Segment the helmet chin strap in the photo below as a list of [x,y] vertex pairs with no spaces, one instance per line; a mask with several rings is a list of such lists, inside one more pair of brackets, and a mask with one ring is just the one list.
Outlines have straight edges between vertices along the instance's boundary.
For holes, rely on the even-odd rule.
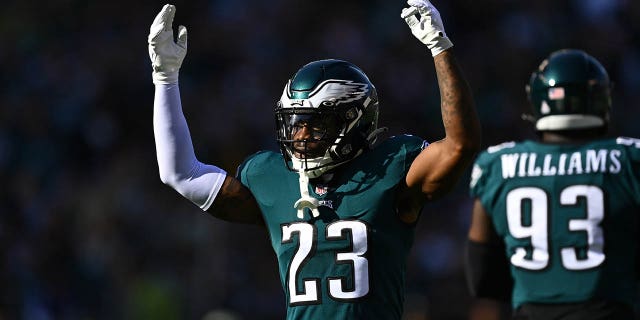
[[[333,167],[326,167],[321,170],[317,170],[308,172],[305,172],[305,166],[301,163],[303,162],[292,155],[291,159],[294,165],[294,168],[297,167],[299,175],[299,182],[301,198],[297,200],[293,207],[297,209],[297,217],[300,219],[304,219],[304,209],[308,207],[311,211],[313,217],[319,217],[319,210],[317,209],[319,205],[319,200],[310,196],[308,189],[309,181],[309,174],[314,178],[321,176],[324,172]],[[367,139],[370,148],[374,144],[378,135],[389,130],[385,127],[377,129],[370,133]],[[361,149],[356,156],[363,152]],[[322,159],[318,162],[318,163],[322,163]]]
[[301,198],[297,200],[293,207],[297,209],[297,217],[300,219],[304,219],[304,208],[309,208],[311,211],[313,217],[319,217],[319,210],[317,209],[319,205],[318,199],[311,197],[308,190],[309,178],[305,172],[304,168],[301,166],[298,171],[299,175],[299,182]]

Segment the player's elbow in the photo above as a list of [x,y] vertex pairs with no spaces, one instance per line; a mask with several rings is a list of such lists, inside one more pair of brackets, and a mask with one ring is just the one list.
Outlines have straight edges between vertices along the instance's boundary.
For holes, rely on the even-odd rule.
[[444,151],[445,152],[440,158],[437,172],[435,171],[428,172],[418,183],[412,184],[408,181],[408,186],[417,185],[421,185],[421,191],[428,200],[436,200],[450,193],[455,187],[463,174],[473,160],[478,149],[472,146],[458,145],[460,146],[454,146]]
[[201,165],[198,161],[193,161],[190,166],[179,166],[175,164],[167,163],[159,163],[159,175],[161,182],[177,190],[183,185],[191,180],[197,176],[198,171]]
[[463,159],[469,159],[474,157],[481,149],[481,131],[479,125],[475,123],[470,123],[466,125],[466,130],[462,131],[457,131],[448,134],[444,140],[446,141],[450,151],[454,156],[458,156]]
[[162,183],[170,187],[178,193],[189,200],[197,204],[197,205],[201,205],[202,203],[196,201],[196,200],[193,196],[193,187],[192,180],[186,177],[176,174],[161,174],[160,179]]
[[181,183],[184,179],[178,174],[161,170],[160,169],[159,176],[162,183],[171,187],[176,190],[181,184]]
[[474,138],[472,139],[463,139],[455,141],[451,146],[449,152],[452,159],[455,159],[455,162],[465,164],[465,165],[474,159],[474,158],[481,149],[481,144],[479,138]]

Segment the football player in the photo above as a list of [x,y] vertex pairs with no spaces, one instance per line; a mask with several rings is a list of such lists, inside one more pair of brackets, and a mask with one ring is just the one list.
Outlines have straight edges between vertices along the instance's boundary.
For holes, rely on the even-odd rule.
[[514,319],[634,319],[633,305],[636,301],[638,265],[640,206],[640,140],[626,137],[606,138],[611,106],[611,83],[606,70],[595,58],[581,50],[565,49],[551,53],[531,75],[527,90],[532,112],[528,117],[534,122],[540,141],[508,142],[490,147],[478,156],[472,171],[470,190],[475,200],[468,244],[466,274],[473,295],[482,298],[511,300]]
[[456,62],[438,11],[427,0],[410,0],[401,14],[415,36],[429,48],[434,61],[441,94],[441,108],[446,137],[431,144],[416,136],[404,135],[376,141],[383,128],[378,127],[379,102],[374,85],[360,68],[346,61],[331,59],[314,61],[300,68],[287,82],[276,106],[275,114],[280,152],[264,151],[249,156],[240,166],[235,176],[213,165],[197,161],[179,97],[178,72],[187,50],[187,32],[185,26],[179,26],[177,41],[173,40],[172,24],[176,8],[172,5],[165,5],[152,24],[148,39],[155,89],[153,126],[161,180],[213,216],[227,221],[263,225],[267,230],[278,261],[281,281],[287,301],[287,319],[400,319],[403,311],[405,266],[421,207],[425,201],[441,197],[452,189],[479,149],[479,125],[469,88]]

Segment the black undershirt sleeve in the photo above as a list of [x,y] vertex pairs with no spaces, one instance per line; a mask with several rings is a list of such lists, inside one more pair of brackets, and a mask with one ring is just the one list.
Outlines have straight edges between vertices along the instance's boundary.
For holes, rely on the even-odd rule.
[[509,269],[509,264],[505,255],[504,245],[500,243],[479,243],[468,239],[465,252],[465,272],[468,288],[472,296],[476,298],[485,298],[506,301],[510,301],[513,282]]

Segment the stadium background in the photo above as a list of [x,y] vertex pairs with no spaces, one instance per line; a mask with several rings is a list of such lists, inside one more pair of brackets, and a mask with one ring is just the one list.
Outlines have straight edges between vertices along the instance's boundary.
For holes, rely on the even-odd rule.
[[[215,311],[231,311],[239,319],[282,319],[285,307],[274,256],[262,229],[238,226],[211,218],[159,181],[152,132],[153,88],[146,42],[149,26],[164,3],[151,1],[85,1],[69,0],[25,1],[5,0],[0,15],[0,181],[0,319],[220,319]],[[430,53],[411,34],[399,15],[404,1],[197,0],[177,2],[177,23],[189,27],[189,50],[180,76],[183,102],[199,159],[231,171],[248,155],[260,149],[275,148],[273,109],[287,78],[305,62],[330,57],[350,60],[363,68],[377,87],[381,101],[381,125],[388,126],[393,134],[412,133],[433,141],[442,137],[436,80]],[[606,65],[615,84],[612,135],[640,136],[640,2],[631,0],[435,1],[472,89],[483,125],[483,146],[533,137],[530,127],[518,118],[528,108],[524,88],[531,72],[550,51],[566,47],[585,49]],[[452,195],[425,208],[410,261],[407,279],[407,319],[465,319],[472,309],[462,273],[462,255],[470,208],[466,176]]]

